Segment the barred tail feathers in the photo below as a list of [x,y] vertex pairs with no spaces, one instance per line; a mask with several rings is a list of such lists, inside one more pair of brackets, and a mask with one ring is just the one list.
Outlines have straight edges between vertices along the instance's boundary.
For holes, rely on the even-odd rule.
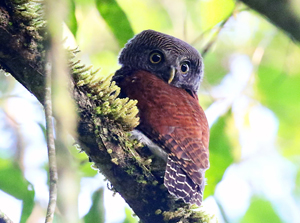
[[[176,161],[172,159],[169,155],[168,159],[164,178],[164,184],[168,190],[170,194],[171,194],[179,198],[181,198],[187,203],[195,204],[199,206],[201,205],[203,196],[204,182],[200,184],[196,183],[194,183],[190,177],[186,174]],[[204,176],[201,178],[204,179]]]

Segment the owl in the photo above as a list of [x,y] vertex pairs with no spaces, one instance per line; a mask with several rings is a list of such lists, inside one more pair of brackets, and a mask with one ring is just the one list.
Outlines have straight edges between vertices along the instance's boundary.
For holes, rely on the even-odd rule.
[[182,199],[187,203],[201,205],[205,183],[204,173],[209,167],[209,152],[208,148],[209,140],[209,128],[205,114],[198,101],[197,93],[203,74],[203,64],[202,59],[197,50],[185,42],[174,37],[158,32],[151,30],[145,30],[137,35],[126,44],[119,56],[119,62],[122,66],[115,74],[113,79],[121,89],[121,94],[132,99],[138,100],[137,106],[139,110],[140,123],[132,133],[136,137],[142,141],[157,155],[166,161],[166,168],[164,176],[164,185],[172,195]]

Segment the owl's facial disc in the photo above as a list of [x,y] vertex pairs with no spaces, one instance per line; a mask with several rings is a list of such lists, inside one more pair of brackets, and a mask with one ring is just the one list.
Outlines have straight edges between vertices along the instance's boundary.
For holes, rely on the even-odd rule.
[[[158,67],[162,67],[160,66],[163,65],[164,62],[166,62],[164,53],[158,50],[153,50],[155,51],[150,52],[149,56],[149,60],[153,67],[155,67],[154,70],[157,70]],[[168,82],[170,84],[173,80],[177,72],[176,66],[171,65],[170,64],[169,69],[170,67],[169,72],[162,71],[163,75],[162,73],[161,78]]]
[[[168,82],[169,84],[175,79],[176,75],[180,76],[184,77],[183,78],[187,76],[190,70],[190,62],[186,60],[182,61],[177,63],[174,67],[174,65],[170,65],[169,77]],[[179,77],[177,77],[177,79],[182,79]]]
[[196,93],[199,87],[203,74],[203,65],[201,56],[197,50],[188,44],[181,40],[171,36],[151,30],[146,30],[137,35],[126,44],[120,55],[119,60],[125,70],[145,70],[155,75],[163,80],[170,85]]

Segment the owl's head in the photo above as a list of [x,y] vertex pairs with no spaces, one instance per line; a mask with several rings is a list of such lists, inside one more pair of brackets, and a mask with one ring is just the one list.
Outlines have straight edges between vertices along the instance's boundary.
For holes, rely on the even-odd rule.
[[124,68],[132,70],[145,70],[156,75],[173,86],[180,88],[196,93],[203,75],[203,67],[202,58],[196,49],[185,42],[181,40],[171,36],[151,30],[145,30],[137,35],[127,43],[121,52],[119,58],[119,62]]

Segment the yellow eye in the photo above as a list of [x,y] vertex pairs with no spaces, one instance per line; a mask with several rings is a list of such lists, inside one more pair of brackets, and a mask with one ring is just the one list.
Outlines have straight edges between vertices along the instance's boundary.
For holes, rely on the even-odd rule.
[[180,68],[182,73],[184,74],[188,73],[189,69],[189,63],[185,62],[181,64],[181,68]]
[[157,64],[161,62],[163,57],[161,53],[155,52],[151,54],[150,57],[150,62],[154,64]]

